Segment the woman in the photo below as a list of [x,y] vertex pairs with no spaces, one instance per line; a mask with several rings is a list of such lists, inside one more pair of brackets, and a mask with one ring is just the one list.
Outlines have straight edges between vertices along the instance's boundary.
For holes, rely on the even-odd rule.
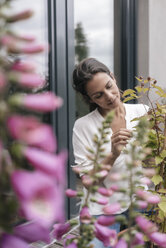
[[[114,117],[113,121],[110,125],[110,134],[107,136],[110,142],[105,144],[105,152],[107,155],[101,164],[109,164],[111,168],[107,177],[102,181],[106,188],[108,188],[115,183],[110,180],[110,174],[116,172],[127,175],[126,159],[128,155],[123,153],[123,148],[129,144],[127,143],[131,140],[132,134],[132,130],[136,123],[137,122],[131,122],[132,119],[143,115],[147,112],[147,108],[141,104],[124,104],[121,100],[121,94],[113,75],[107,67],[102,63],[93,58],[87,58],[82,61],[75,69],[73,73],[73,86],[75,90],[81,94],[89,105],[95,109],[85,116],[77,120],[74,125],[73,132],[73,146],[76,166],[77,166],[90,171],[90,173],[93,173],[93,162],[87,158],[88,151],[87,153],[86,146],[94,150],[94,145],[93,140],[94,134],[99,134],[98,128],[100,128],[104,119],[108,112],[114,109]],[[114,194],[109,198],[109,203],[113,203],[121,201],[122,199],[125,204],[120,210],[118,214],[124,213],[128,208],[130,204],[129,198],[124,194],[119,192]],[[97,216],[103,214],[102,210],[102,206],[91,201],[89,204],[90,214]],[[127,189],[129,186],[127,180],[122,180],[117,183],[120,188]],[[119,233],[120,227],[118,223],[114,226],[110,226]],[[86,196],[86,185],[84,185],[84,191]],[[101,197],[97,193],[94,198]],[[94,247],[104,247],[98,244]]]

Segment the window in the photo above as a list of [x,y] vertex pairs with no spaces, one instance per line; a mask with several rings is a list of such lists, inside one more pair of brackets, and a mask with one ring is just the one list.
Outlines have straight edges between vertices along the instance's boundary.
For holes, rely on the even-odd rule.
[[[86,57],[93,57],[97,59],[105,64],[109,67],[112,72],[114,68],[114,62],[113,64],[114,59],[113,55],[114,53],[114,46],[113,42],[114,38],[114,26],[113,22],[114,18],[113,14],[114,4],[114,0],[97,0],[99,1],[94,0],[88,1],[90,0],[74,0],[74,15],[75,37],[75,63],[79,62]],[[76,95],[76,119],[84,115],[89,112],[87,107],[80,98],[80,96]]]

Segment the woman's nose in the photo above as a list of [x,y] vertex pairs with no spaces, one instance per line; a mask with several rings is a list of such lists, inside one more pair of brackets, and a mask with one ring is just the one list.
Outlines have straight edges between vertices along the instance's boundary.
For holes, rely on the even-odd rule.
[[105,95],[107,100],[112,100],[114,98],[112,92],[108,91],[105,93]]

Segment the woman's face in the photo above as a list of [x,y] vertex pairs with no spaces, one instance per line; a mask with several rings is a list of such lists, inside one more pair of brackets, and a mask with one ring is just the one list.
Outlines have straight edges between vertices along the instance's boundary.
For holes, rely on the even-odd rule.
[[87,94],[90,98],[91,102],[92,102],[98,105],[102,113],[105,114],[111,110],[115,109],[117,107],[121,104],[120,95],[120,93],[115,80],[112,77],[105,73],[101,72],[100,72],[96,74],[95,74],[92,80],[89,81],[86,86],[86,90]]

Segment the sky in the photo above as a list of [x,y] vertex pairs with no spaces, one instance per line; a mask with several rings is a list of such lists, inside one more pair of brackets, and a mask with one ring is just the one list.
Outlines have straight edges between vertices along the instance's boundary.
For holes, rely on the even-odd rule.
[[113,52],[114,48],[113,39],[114,32],[113,31],[113,0],[74,0],[74,17],[75,27],[78,22],[81,22],[88,41],[89,52],[89,56],[94,57],[98,59],[102,62],[106,64],[113,71]]

